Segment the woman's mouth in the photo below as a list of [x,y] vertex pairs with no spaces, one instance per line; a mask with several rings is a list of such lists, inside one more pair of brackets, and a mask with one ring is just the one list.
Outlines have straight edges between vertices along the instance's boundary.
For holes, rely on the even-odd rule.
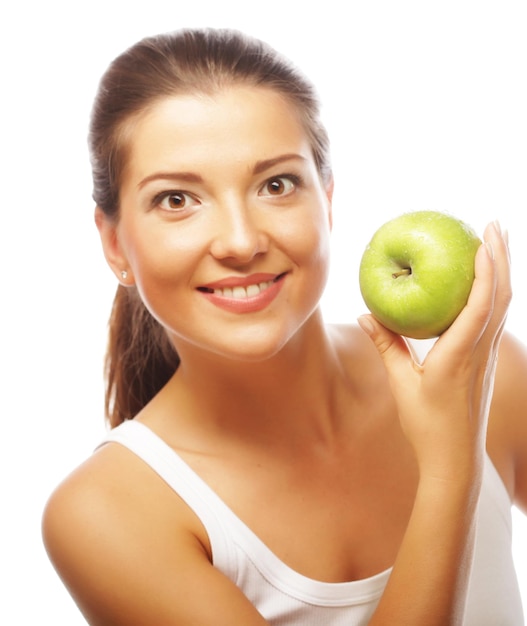
[[240,286],[217,288],[214,289],[206,287],[199,288],[199,290],[208,293],[214,293],[215,295],[227,298],[244,299],[256,296],[267,289],[280,279],[284,274],[277,276],[274,280],[263,281],[245,286]]
[[214,284],[198,287],[198,291],[207,296],[210,301],[224,308],[227,308],[237,312],[246,312],[259,310],[266,307],[280,291],[282,280],[286,274],[285,272],[270,278],[269,275],[261,276],[248,277],[242,280],[238,279],[227,279]]

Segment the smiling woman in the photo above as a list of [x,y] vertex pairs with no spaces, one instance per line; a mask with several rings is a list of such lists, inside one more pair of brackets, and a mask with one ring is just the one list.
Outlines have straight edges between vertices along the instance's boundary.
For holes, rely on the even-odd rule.
[[356,326],[330,326],[324,322],[319,303],[328,277],[333,184],[327,139],[313,87],[292,65],[264,43],[230,30],[190,30],[144,39],[116,59],[103,77],[93,111],[91,134],[96,220],[106,258],[119,283],[111,319],[107,368],[107,412],[112,430],[96,451],[54,491],[44,512],[44,540],[51,559],[90,625],[308,625],[472,626],[519,625],[522,611],[510,550],[511,502],[527,508],[526,390],[527,352],[502,330],[510,299],[508,239],[495,222],[487,227],[475,261],[475,279],[467,306],[418,367],[405,341],[368,315]]

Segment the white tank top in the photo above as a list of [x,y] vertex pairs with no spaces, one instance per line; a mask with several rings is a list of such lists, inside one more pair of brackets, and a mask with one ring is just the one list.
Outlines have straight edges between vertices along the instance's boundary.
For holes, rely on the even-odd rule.
[[[205,482],[161,439],[143,424],[133,421],[127,421],[110,431],[104,442],[116,442],[122,444],[143,460],[181,497],[200,519],[208,535],[212,551],[214,566],[239,587],[268,622],[276,626],[362,626],[367,624],[382,594],[390,573],[390,569],[366,579],[344,583],[327,583],[310,579],[293,570],[281,561],[233,512]],[[464,626],[520,626],[524,624],[519,590],[511,553],[512,524],[511,503],[505,488],[491,461],[487,458],[478,511],[478,530]]]

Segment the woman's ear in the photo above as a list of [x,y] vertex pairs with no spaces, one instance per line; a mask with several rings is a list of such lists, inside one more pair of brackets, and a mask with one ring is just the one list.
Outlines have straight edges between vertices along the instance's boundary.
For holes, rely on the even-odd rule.
[[107,262],[119,281],[124,286],[132,286],[134,282],[133,276],[126,257],[121,247],[118,235],[117,222],[108,217],[97,205],[94,216],[96,225],[100,236],[104,254]]

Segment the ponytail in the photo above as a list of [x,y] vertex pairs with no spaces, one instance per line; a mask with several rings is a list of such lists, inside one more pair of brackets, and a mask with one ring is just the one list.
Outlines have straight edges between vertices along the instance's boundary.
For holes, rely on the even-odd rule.
[[105,362],[105,414],[112,428],[126,420],[131,419],[149,402],[168,381],[179,365],[179,358],[164,329],[151,315],[142,302],[135,288],[129,288],[119,285],[114,300],[109,323],[109,339]]

